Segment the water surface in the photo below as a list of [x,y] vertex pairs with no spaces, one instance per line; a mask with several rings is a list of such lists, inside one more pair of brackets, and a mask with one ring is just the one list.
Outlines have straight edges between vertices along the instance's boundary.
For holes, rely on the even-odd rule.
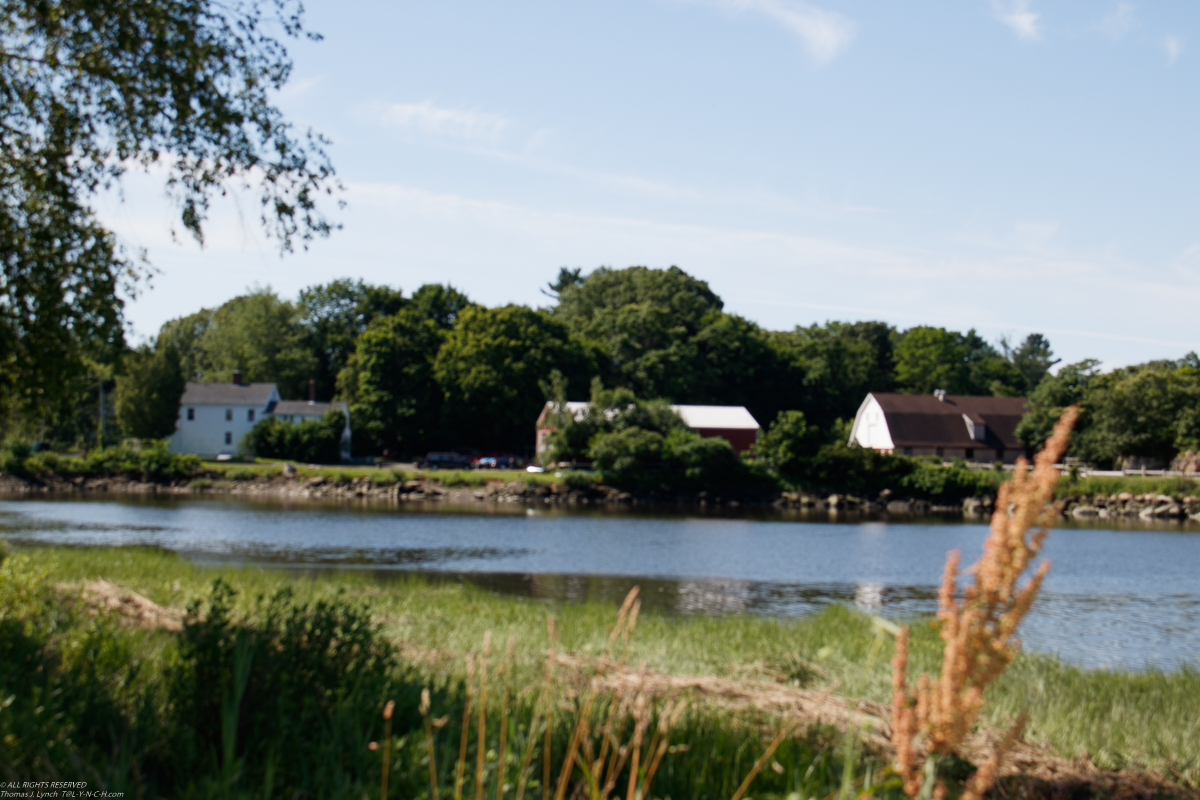
[[[673,613],[752,613],[796,616],[838,601],[893,618],[936,609],[936,589],[947,550],[961,549],[965,565],[978,557],[987,527],[959,522],[844,522],[689,515],[546,512],[515,506],[479,506],[464,510],[348,505],[290,505],[208,498],[154,499],[0,501],[0,536],[31,542],[76,545],[150,545],[193,557],[311,568],[370,569],[383,576],[413,570],[443,579],[466,579],[499,591],[563,600],[616,599],[639,583],[652,606]],[[1044,553],[1054,563],[1040,599],[1023,628],[1026,646],[1090,666],[1169,667],[1200,661],[1200,531],[1173,525],[1156,529],[1056,528]]]

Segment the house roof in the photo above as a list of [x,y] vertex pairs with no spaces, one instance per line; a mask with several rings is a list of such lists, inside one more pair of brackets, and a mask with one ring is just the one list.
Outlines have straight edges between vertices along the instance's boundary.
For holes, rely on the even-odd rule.
[[282,400],[275,405],[273,412],[276,416],[283,415],[318,416],[322,416],[331,410],[336,409],[345,412],[346,404],[342,402],[317,402],[290,400]]
[[[689,428],[697,429],[746,430],[757,430],[760,426],[746,408],[741,406],[683,405],[671,405],[672,410],[678,414]],[[590,403],[578,401],[566,402],[567,411],[577,420],[582,418]],[[552,404],[547,402],[536,423],[540,426],[546,423]]]
[[242,384],[188,381],[181,399],[181,405],[222,405],[265,406],[275,393],[276,383],[260,383]]
[[[1015,435],[1016,428],[1025,412],[1027,398],[1010,397],[945,395],[943,401],[930,394],[872,393],[885,415],[889,432],[896,447],[1003,447],[1007,449],[1024,449],[1025,445]],[[986,425],[986,441],[980,442],[971,439],[964,416],[976,424]]]

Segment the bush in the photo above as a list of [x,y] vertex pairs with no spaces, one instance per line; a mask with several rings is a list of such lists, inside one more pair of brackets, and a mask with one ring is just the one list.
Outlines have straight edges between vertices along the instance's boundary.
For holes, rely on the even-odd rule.
[[995,495],[1004,476],[992,470],[972,470],[961,462],[946,465],[917,460],[908,474],[901,479],[899,484],[905,494],[922,499],[957,501],[969,496]]
[[265,417],[244,437],[239,450],[259,457],[285,459],[309,463],[335,464],[341,462],[341,440],[345,425],[345,417],[342,411],[334,408],[319,420],[307,420],[297,423],[285,422],[273,416]]
[[649,485],[655,475],[663,471],[663,436],[657,432],[645,430],[636,426],[613,432],[599,434],[593,439],[590,450],[594,466],[605,482],[616,486],[641,487]]
[[166,441],[160,440],[136,441],[130,440],[119,445],[90,451],[80,466],[85,474],[107,476],[122,475],[148,481],[161,482],[191,477],[201,470],[199,458],[191,454],[174,454],[169,452]]
[[254,605],[248,618],[233,614],[234,591],[218,580],[207,602],[191,605],[182,633],[162,650],[137,646],[144,634],[129,632],[104,615],[90,616],[56,594],[44,575],[32,570],[19,554],[0,564],[0,772],[8,780],[87,780],[89,791],[121,792],[130,797],[361,797],[378,790],[380,758],[366,747],[381,731],[380,711],[388,698],[397,702],[392,728],[398,739],[418,725],[419,685],[402,671],[395,648],[384,639],[364,608],[336,600],[297,604],[287,590]]
[[741,489],[755,483],[755,475],[738,458],[731,445],[723,438],[703,437],[694,431],[680,427],[663,434],[634,426],[594,437],[591,450],[595,468],[605,483],[624,488],[673,491],[711,489]]
[[172,777],[177,786],[208,779],[214,790],[228,780],[249,787],[273,786],[272,796],[359,797],[378,775],[378,759],[366,747],[378,725],[380,709],[389,698],[398,702],[392,728],[398,736],[417,725],[418,684],[398,681],[400,665],[394,648],[384,639],[365,608],[337,600],[298,605],[286,588],[268,600],[260,598],[248,619],[236,619],[233,614],[234,590],[218,579],[206,604],[192,604],[179,642],[179,662],[168,681],[172,753],[188,767]]
[[0,447],[0,471],[12,475],[22,475],[27,473],[26,462],[32,454],[32,449],[28,443],[20,441],[11,441]]
[[575,490],[587,490],[593,487],[595,483],[594,477],[589,473],[581,471],[564,471],[561,476],[562,482],[568,489]]

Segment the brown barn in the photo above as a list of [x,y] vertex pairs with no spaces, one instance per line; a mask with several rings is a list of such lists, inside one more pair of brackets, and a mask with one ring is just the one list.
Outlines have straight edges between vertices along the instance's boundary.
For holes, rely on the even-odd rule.
[[986,463],[996,461],[1012,463],[1020,456],[1031,456],[1031,451],[1014,434],[1025,411],[1027,398],[950,395],[940,391],[929,395],[870,393],[859,407],[850,435],[850,443],[887,452],[894,452],[906,455],[930,455]]

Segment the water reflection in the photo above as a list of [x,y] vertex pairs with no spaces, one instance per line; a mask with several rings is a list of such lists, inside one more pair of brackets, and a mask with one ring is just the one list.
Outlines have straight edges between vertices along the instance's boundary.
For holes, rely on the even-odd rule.
[[[370,506],[261,503],[212,499],[87,501],[58,502],[41,500],[0,502],[0,536],[24,541],[77,545],[145,545],[165,548],[197,559],[265,563],[287,568],[369,570],[382,577],[420,572],[435,580],[467,580],[494,591],[558,601],[619,601],[635,583],[642,587],[645,607],[665,613],[801,615],[837,602],[895,619],[936,610],[936,587],[947,550],[960,549],[967,564],[978,555],[987,528],[961,521],[832,523],[779,518],[757,519],[669,514],[528,512],[521,507],[454,513]],[[1200,591],[1194,567],[1200,554],[1200,534],[1179,526],[1161,530],[1121,530],[1069,527],[1054,531],[1045,551],[1054,564],[1040,601],[1022,629],[1027,646],[1089,665],[1168,666],[1200,660]]]

